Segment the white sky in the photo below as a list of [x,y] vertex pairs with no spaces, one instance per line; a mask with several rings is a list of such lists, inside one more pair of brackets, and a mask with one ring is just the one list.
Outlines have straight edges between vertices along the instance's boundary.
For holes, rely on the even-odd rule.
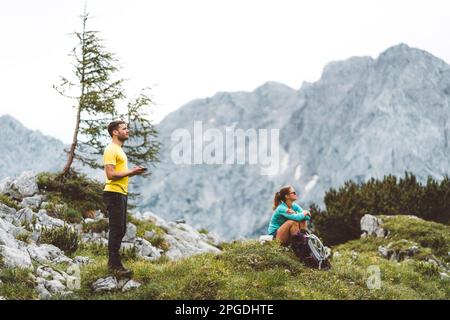
[[[117,53],[122,65],[121,75],[130,80],[126,86],[128,95],[136,95],[142,87],[153,86],[153,99],[159,104],[155,108],[154,119],[157,123],[163,116],[193,99],[211,96],[220,91],[250,91],[268,81],[277,81],[298,89],[303,81],[313,82],[319,79],[323,68],[330,61],[365,55],[375,57],[390,46],[403,42],[411,46],[423,49],[450,63],[450,1],[446,0],[313,0],[181,0],[137,1],[88,0],[88,10],[93,18],[90,27],[101,32],[109,50]],[[11,114],[28,127],[59,138],[69,143],[74,125],[72,102],[62,99],[52,87],[58,80],[60,75],[69,75],[71,70],[69,52],[76,42],[67,34],[80,29],[79,16],[84,8],[84,0],[63,1],[59,0],[11,0],[0,2],[0,114]]]

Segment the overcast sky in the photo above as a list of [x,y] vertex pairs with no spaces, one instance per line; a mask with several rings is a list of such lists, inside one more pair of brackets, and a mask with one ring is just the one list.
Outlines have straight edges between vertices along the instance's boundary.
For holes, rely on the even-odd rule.
[[[319,79],[323,68],[328,62],[362,55],[376,57],[387,48],[402,42],[425,50],[450,63],[450,2],[446,0],[313,0],[178,0],[140,1],[88,0],[87,7],[92,17],[90,28],[100,31],[109,50],[117,53],[122,65],[121,75],[129,80],[125,88],[130,96],[136,95],[142,87],[153,86],[153,97],[156,103],[153,119],[157,122],[165,115],[193,99],[211,96],[220,91],[251,91],[268,81],[277,81],[298,89],[304,81],[312,82]],[[60,75],[70,75],[71,61],[68,54],[76,42],[68,34],[81,28],[79,16],[83,10],[85,0],[62,1],[58,0],[10,0],[0,2],[0,94],[0,114],[11,114],[28,127],[69,142],[74,125],[72,102],[62,99],[52,87],[58,80]]]

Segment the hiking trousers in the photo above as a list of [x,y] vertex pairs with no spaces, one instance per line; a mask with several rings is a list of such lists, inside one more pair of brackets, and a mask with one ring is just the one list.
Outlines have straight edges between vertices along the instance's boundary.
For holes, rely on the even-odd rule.
[[113,265],[116,266],[121,264],[119,252],[121,245],[122,240],[126,233],[127,215],[127,195],[115,192],[105,191],[103,193],[103,198],[105,205],[107,209],[107,214],[109,218],[109,234],[108,243],[109,265]]

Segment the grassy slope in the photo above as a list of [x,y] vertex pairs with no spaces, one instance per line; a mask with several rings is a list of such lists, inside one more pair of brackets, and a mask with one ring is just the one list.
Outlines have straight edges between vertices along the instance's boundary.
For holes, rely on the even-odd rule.
[[[204,254],[173,262],[163,259],[153,263],[135,260],[131,256],[125,263],[135,271],[135,279],[143,283],[142,287],[129,293],[118,292],[103,294],[93,293],[89,286],[98,278],[108,276],[106,264],[106,251],[93,248],[82,248],[73,255],[85,255],[95,259],[95,263],[82,268],[82,289],[67,298],[74,299],[450,299],[450,280],[440,280],[438,269],[424,260],[434,256],[443,261],[448,258],[450,239],[450,227],[405,217],[393,217],[386,220],[385,227],[392,232],[387,239],[368,238],[352,241],[334,248],[333,251],[339,251],[340,256],[333,259],[331,271],[312,270],[304,267],[289,250],[274,242],[261,245],[255,241],[238,242],[223,245],[224,252],[220,255]],[[407,239],[417,242],[420,248],[419,253],[411,259],[399,263],[386,260],[377,252],[378,246],[401,239]],[[35,298],[23,285],[15,291],[13,282],[7,285],[5,280],[4,285],[0,287],[0,294],[12,298]],[[380,290],[368,290],[366,282],[368,278],[367,267],[375,264],[380,267],[382,284]],[[27,277],[24,272],[21,277]]]

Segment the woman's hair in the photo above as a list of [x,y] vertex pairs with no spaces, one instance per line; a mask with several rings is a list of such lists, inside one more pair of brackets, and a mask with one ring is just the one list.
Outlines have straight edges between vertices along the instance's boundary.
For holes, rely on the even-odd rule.
[[291,185],[287,185],[287,186],[282,187],[279,191],[275,193],[274,200],[273,209],[274,211],[283,200],[283,203],[286,199],[286,196],[290,193],[290,189],[293,187]]

